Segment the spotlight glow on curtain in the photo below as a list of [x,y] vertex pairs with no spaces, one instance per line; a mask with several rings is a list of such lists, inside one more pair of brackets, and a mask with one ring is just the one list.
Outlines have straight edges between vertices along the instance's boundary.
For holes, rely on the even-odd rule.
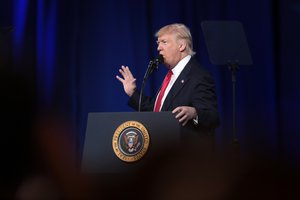
[[37,59],[36,68],[37,78],[38,94],[40,94],[39,98],[39,102],[45,107],[49,106],[53,97],[54,77],[55,62],[56,34],[56,19],[57,5],[55,0],[52,1],[38,0],[37,5],[36,30],[36,53]]
[[26,24],[27,18],[28,4],[28,0],[14,0],[15,5],[14,8],[14,22],[13,22],[15,27],[14,36],[14,47],[18,47],[18,45],[22,45],[20,43],[22,42]]

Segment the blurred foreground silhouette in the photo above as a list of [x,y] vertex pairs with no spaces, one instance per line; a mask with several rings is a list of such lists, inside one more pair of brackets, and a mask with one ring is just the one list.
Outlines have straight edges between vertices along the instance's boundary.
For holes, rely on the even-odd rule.
[[1,68],[0,78],[1,142],[0,148],[1,158],[0,199],[16,199],[20,200],[39,199],[49,200],[96,199],[153,199],[157,200],[164,199],[177,200],[181,199],[229,200],[267,199],[278,200],[300,199],[299,169],[269,157],[250,153],[242,156],[232,152],[216,152],[194,147],[190,148],[187,146],[162,149],[153,157],[149,159],[143,167],[129,174],[82,174],[78,162],[78,151],[76,144],[75,131],[66,118],[55,112],[41,113],[37,111],[34,90],[34,86],[16,73],[6,69]]

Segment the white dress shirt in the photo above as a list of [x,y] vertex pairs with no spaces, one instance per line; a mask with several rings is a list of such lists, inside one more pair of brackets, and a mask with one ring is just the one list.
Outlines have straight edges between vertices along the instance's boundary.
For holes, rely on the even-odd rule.
[[[176,80],[179,76],[182,71],[188,62],[190,61],[191,57],[190,55],[189,55],[185,57],[180,61],[178,63],[172,70],[173,74],[169,83],[165,91],[164,95],[162,99],[160,110],[161,110],[161,109],[166,97],[171,89]],[[160,94],[156,95],[159,96],[159,95]],[[156,100],[157,102],[157,99]],[[155,103],[156,105],[156,102]]]

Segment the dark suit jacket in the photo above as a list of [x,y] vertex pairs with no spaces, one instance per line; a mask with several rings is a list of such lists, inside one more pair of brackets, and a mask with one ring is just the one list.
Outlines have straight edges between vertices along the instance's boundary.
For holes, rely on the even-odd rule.
[[[198,125],[195,125],[192,120],[184,127],[184,131],[190,133],[185,135],[213,134],[214,130],[219,124],[219,117],[217,107],[217,101],[215,89],[215,84],[214,80],[208,71],[203,68],[197,61],[196,59],[192,57],[183,70],[175,82],[168,94],[166,98],[162,107],[161,111],[171,111],[179,106],[190,106],[196,108],[197,113],[198,117]],[[154,104],[156,99],[154,98],[143,96],[142,100],[141,111],[153,111]],[[137,110],[138,110],[139,92],[136,90],[129,100],[128,105]]]

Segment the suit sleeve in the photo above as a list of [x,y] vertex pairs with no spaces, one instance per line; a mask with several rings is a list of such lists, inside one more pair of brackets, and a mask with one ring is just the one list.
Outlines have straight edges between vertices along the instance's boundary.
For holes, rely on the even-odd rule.
[[[154,98],[149,97],[147,96],[143,96],[142,99],[141,107],[141,111],[153,111],[154,104],[155,102]],[[140,93],[139,91],[135,91],[131,97],[129,98],[128,105],[134,109],[138,111],[139,103]]]
[[217,106],[217,100],[215,88],[215,83],[212,77],[209,73],[204,73],[196,79],[192,101],[193,106],[195,107],[197,112],[198,118],[198,125],[209,128],[214,128],[218,126],[220,122],[219,117]]

